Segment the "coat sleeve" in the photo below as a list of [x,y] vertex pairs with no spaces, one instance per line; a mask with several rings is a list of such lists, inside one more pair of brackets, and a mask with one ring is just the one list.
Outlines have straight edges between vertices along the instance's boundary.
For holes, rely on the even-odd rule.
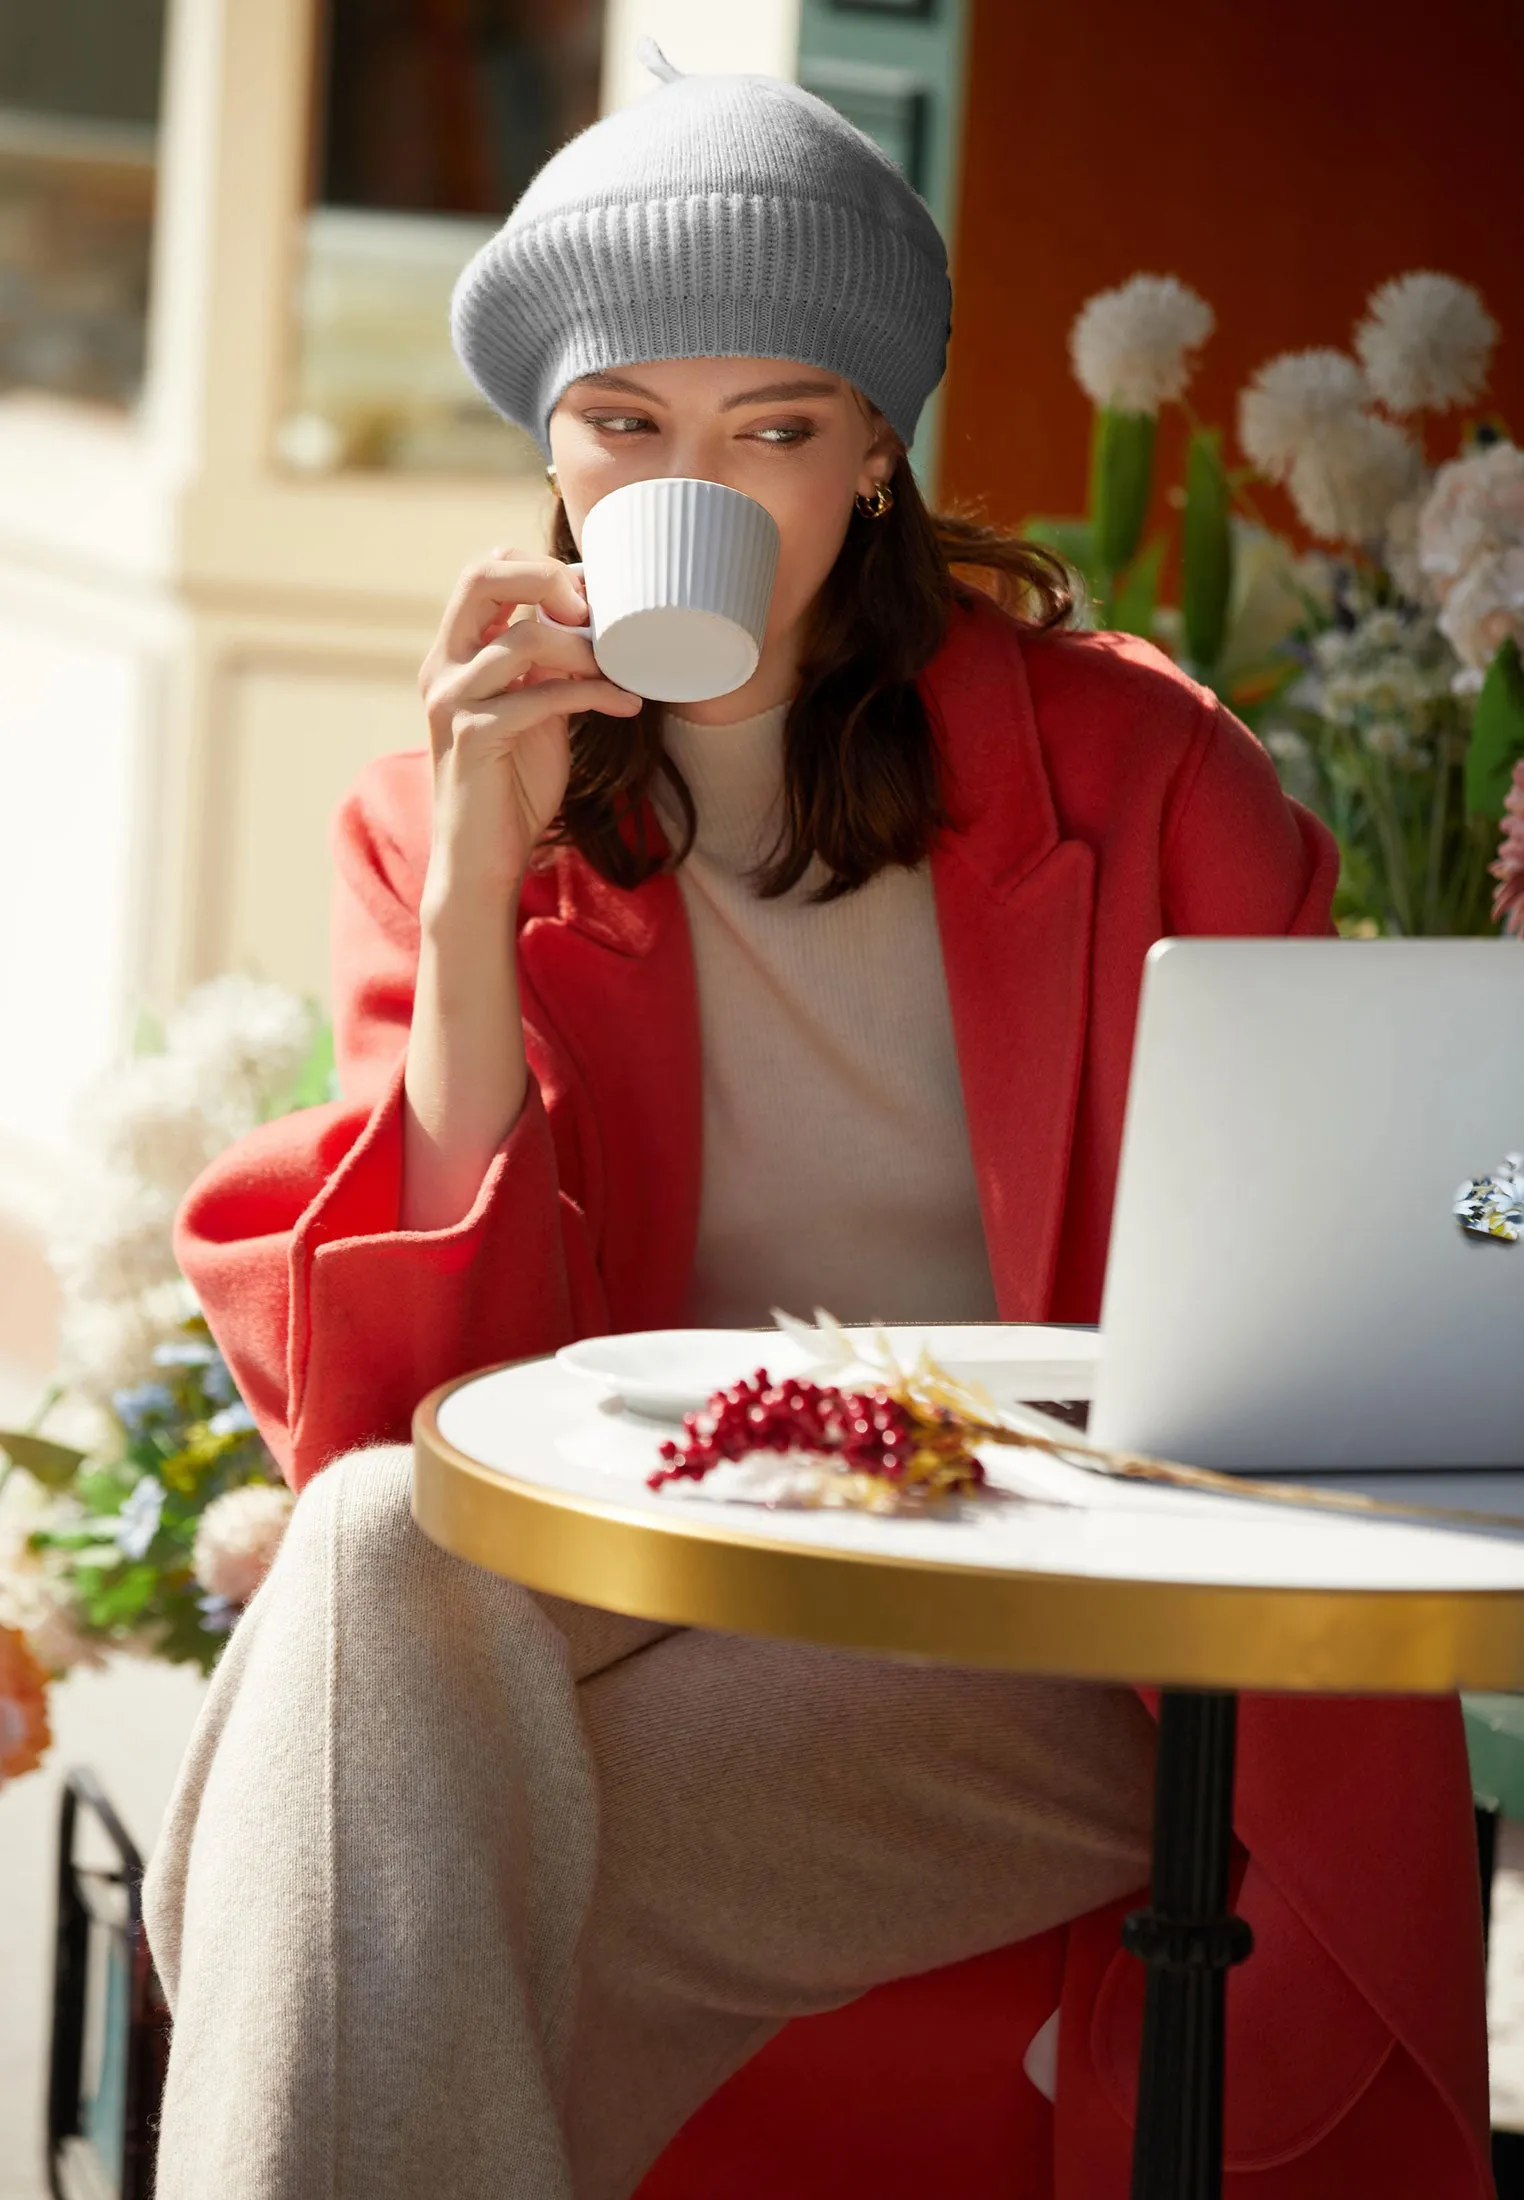
[[1166,817],[1163,851],[1164,915],[1170,933],[1238,936],[1321,935],[1334,931],[1330,910],[1339,867],[1338,845],[1322,821],[1285,794],[1268,753],[1231,712],[1208,698],[1203,701],[1200,725],[1182,764]]
[[399,1230],[403,1145],[403,1079],[419,948],[420,862],[408,856],[400,796],[410,755],[370,765],[335,815],[330,837],[336,866],[331,940],[336,1058],[342,1099],[266,1123],[230,1147],[193,1183],[176,1217],[174,1248],[262,1435],[292,1486],[299,1489],[331,1458],[366,1443],[408,1440],[414,1405],[431,1387],[471,1369],[553,1348],[578,1332],[602,1327],[599,1286],[575,1185],[563,1185],[541,1086],[532,1073],[524,1107],[490,1162],[471,1210],[451,1227],[430,1231]]

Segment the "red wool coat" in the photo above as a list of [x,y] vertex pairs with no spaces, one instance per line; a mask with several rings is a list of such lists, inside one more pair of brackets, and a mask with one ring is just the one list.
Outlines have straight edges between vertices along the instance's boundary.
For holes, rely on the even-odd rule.
[[[262,1432],[297,1488],[336,1455],[369,1441],[406,1441],[416,1400],[446,1378],[589,1334],[679,1324],[694,1245],[700,1184],[700,1047],[689,937],[675,879],[616,890],[565,851],[524,892],[519,946],[532,1089],[463,1220],[439,1232],[399,1232],[403,1073],[432,810],[429,755],[419,748],[368,766],[336,816],[333,980],[341,1100],[265,1125],[217,1160],[194,1185],[177,1218],[176,1249]],[[940,733],[955,824],[932,853],[931,872],[981,1205],[1001,1316],[1013,1321],[1097,1319],[1142,961],[1160,935],[1325,933],[1337,858],[1327,833],[1282,796],[1269,759],[1233,718],[1146,645],[1111,635],[1028,637],[983,601],[957,613],[922,686]],[[1466,1757],[1455,1700],[1254,1697],[1242,1701],[1236,1824],[1248,1857],[1237,1895],[1256,1947],[1229,1985],[1228,2167],[1246,2200],[1480,2200],[1491,2193],[1479,1903]],[[1061,1969],[1060,2085],[1043,2188],[1063,2200],[1118,2200],[1125,2191],[1142,1977],[1108,1909],[1044,1940],[1044,1960]]]

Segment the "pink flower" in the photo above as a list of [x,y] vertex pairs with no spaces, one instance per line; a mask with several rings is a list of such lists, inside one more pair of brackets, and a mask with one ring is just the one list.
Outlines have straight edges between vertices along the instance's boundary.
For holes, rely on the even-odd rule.
[[192,1572],[201,1588],[238,1606],[246,1605],[262,1582],[275,1557],[296,1499],[285,1486],[249,1484],[225,1493],[209,1503],[198,1525],[192,1557]]
[[1437,599],[1441,601],[1478,558],[1492,553],[1506,553],[1524,543],[1524,451],[1509,443],[1498,442],[1439,467],[1417,524],[1417,558]]
[[1437,623],[1465,666],[1481,679],[1506,639],[1524,642],[1524,543],[1506,550],[1478,554],[1459,579],[1448,585]]
[[1491,873],[1499,882],[1492,910],[1494,921],[1503,921],[1506,932],[1524,939],[1524,758],[1515,765],[1511,788],[1506,799],[1502,837],[1497,860],[1491,867]]

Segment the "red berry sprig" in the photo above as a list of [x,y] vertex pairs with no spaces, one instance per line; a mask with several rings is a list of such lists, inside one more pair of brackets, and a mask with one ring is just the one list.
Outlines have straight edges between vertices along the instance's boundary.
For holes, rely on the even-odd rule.
[[833,1460],[844,1474],[864,1477],[874,1485],[930,1498],[980,1487],[985,1479],[982,1464],[969,1448],[971,1424],[945,1408],[929,1407],[905,1392],[878,1385],[848,1391],[801,1378],[774,1383],[765,1367],[749,1378],[715,1393],[701,1411],[684,1417],[682,1437],[660,1445],[661,1466],[647,1477],[653,1490],[677,1480],[701,1480],[714,1466],[760,1453],[786,1454],[797,1451]]

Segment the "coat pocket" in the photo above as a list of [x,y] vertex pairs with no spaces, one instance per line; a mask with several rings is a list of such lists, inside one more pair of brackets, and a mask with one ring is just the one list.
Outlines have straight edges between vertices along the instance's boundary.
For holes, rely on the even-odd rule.
[[[1344,2116],[1375,2078],[1395,2043],[1392,2033],[1267,1877],[1250,1862],[1234,1906],[1255,1934],[1253,1954],[1228,1974],[1223,2166],[1233,2170],[1267,2169],[1294,2159],[1318,2142]],[[1117,1951],[1102,1977],[1092,2012],[1090,2046],[1098,2081],[1108,2100],[1129,2125],[1134,2123],[1145,1976],[1144,1965],[1126,1951]]]

